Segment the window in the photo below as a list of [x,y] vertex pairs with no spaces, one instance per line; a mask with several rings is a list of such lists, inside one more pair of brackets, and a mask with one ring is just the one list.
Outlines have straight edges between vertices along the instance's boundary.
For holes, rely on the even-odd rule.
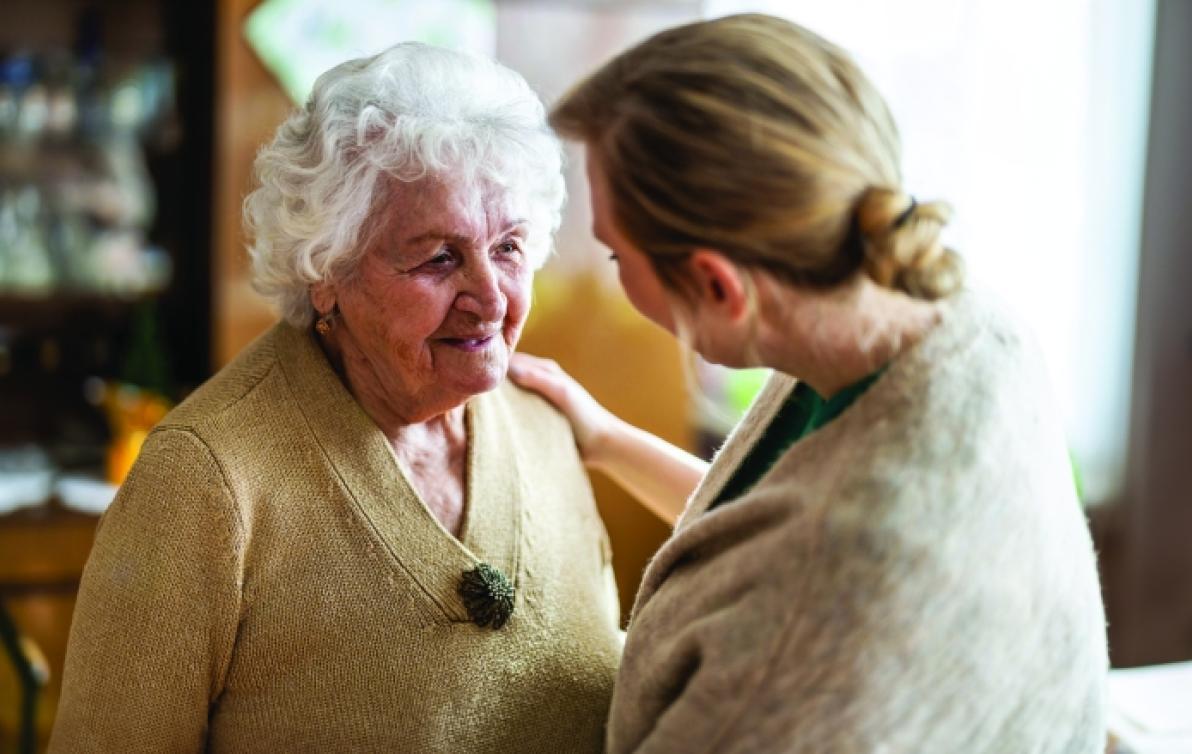
[[790,18],[849,50],[887,98],[903,135],[905,188],[922,200],[945,199],[957,209],[945,240],[964,255],[973,281],[998,292],[1033,328],[1044,349],[1052,382],[1061,402],[1070,447],[1087,503],[1105,502],[1118,496],[1124,475],[1136,300],[1138,251],[1154,8],[1151,0],[966,0],[905,0],[897,4],[876,0],[772,0],[768,2],[709,0],[703,5],[707,17],[754,10]]

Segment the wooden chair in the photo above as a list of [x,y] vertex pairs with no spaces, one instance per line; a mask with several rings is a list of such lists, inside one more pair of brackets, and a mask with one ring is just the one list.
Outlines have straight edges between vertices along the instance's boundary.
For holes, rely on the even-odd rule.
[[0,601],[0,645],[8,662],[14,670],[18,685],[16,720],[17,724],[17,751],[21,754],[34,754],[37,750],[37,700],[49,677],[49,669],[45,657],[35,643],[20,634],[4,604]]

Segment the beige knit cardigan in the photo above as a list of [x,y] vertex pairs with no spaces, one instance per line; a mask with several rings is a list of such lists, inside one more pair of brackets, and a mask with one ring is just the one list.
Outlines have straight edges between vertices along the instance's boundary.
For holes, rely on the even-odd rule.
[[[279,324],[169,415],[150,436],[140,458],[101,525],[85,572],[72,628],[61,705],[50,745],[54,752],[599,752],[621,643],[607,539],[566,421],[543,401],[507,384],[468,403],[467,510],[460,541],[440,526],[401,474],[385,438],[342,385],[308,334]],[[456,590],[460,575],[482,561],[495,565],[516,583],[516,608],[510,622],[498,631],[471,624]]]
[[652,560],[637,598],[611,711],[608,751],[647,754],[734,752],[941,754],[1093,754],[1104,749],[1103,683],[1107,668],[1105,625],[1093,553],[1040,356],[1025,335],[983,297],[965,292],[945,305],[942,324],[900,358],[837,419],[792,446],[746,496],[706,510],[792,390],[793,379],[776,376],[718,456],[670,540]]

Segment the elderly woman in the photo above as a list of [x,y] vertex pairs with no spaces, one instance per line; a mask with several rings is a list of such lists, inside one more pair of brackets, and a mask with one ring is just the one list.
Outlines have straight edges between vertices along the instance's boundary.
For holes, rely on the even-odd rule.
[[285,317],[159,424],[100,528],[79,595],[52,751],[237,751],[570,752],[599,751],[621,641],[607,542],[567,421],[545,402],[506,383],[506,368],[527,316],[533,271],[547,255],[563,195],[559,144],[546,125],[542,107],[520,76],[488,60],[414,44],[402,44],[374,57],[346,62],[321,76],[305,109],[292,116],[256,160],[260,186],[245,202],[255,281]]
[[610,752],[736,752],[1093,753],[1104,748],[1105,625],[1094,559],[1039,354],[1031,340],[985,296],[962,289],[959,259],[938,241],[948,211],[939,203],[916,203],[902,188],[897,130],[879,94],[845,53],[805,29],[775,18],[749,14],[664,31],[608,63],[558,104],[551,122],[586,145],[595,233],[614,253],[626,295],[641,312],[715,363],[773,368],[775,375],[709,468],[612,418],[552,365],[528,359],[513,373],[569,411],[586,460],[619,478],[658,510],[675,512],[698,483],[674,534],[652,561],[637,598],[611,711]]

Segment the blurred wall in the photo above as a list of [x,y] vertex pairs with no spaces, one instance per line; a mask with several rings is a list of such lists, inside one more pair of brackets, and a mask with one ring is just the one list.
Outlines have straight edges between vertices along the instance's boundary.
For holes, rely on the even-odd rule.
[[271,138],[276,128],[295,106],[246,43],[242,33],[244,17],[257,5],[257,0],[218,0],[216,24],[215,124],[213,195],[214,239],[212,253],[213,362],[217,368],[227,363],[238,351],[275,321],[275,316],[264,301],[249,287],[248,262],[240,221],[242,200],[251,187],[251,165],[257,149]]

